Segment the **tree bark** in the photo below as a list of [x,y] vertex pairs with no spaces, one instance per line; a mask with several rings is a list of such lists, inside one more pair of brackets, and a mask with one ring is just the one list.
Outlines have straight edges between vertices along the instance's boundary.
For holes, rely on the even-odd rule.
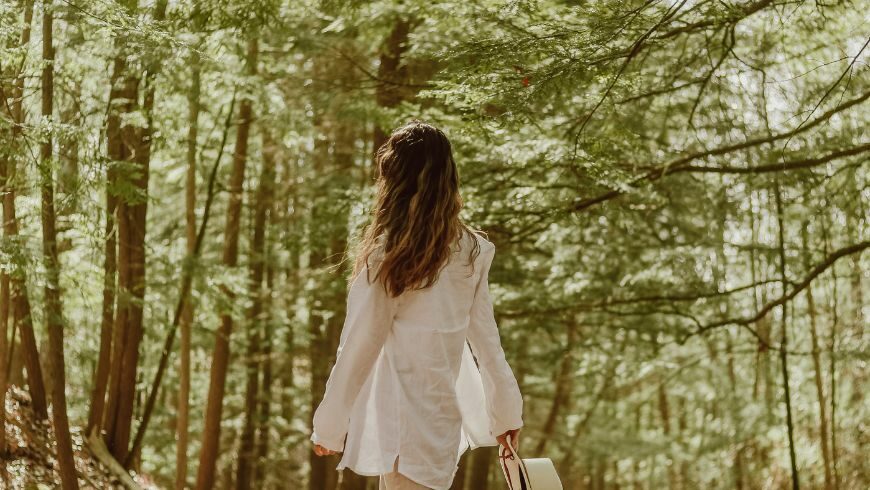
[[[313,269],[331,268],[332,273],[324,278],[318,288],[318,298],[322,304],[316,309],[329,311],[328,316],[315,310],[309,319],[309,355],[311,366],[311,401],[309,425],[313,422],[313,414],[324,394],[332,363],[335,359],[346,307],[346,283],[344,279],[345,266],[342,260],[347,244],[347,233],[348,211],[335,195],[353,186],[353,155],[354,141],[353,134],[346,125],[323,119],[317,125],[332,136],[327,139],[335,144],[332,152],[325,141],[320,141],[315,148],[321,177],[319,189],[324,195],[314,203],[311,220],[314,224],[310,237],[311,248],[310,265]],[[310,473],[308,490],[333,490],[338,483],[337,472],[333,470],[339,461],[337,456],[318,457],[311,451],[309,455]]]
[[115,224],[115,211],[117,207],[117,200],[111,188],[114,179],[113,172],[110,168],[107,172],[107,183],[105,192],[106,212],[104,233],[103,294],[99,351],[94,384],[92,391],[88,422],[86,428],[86,433],[90,434],[92,430],[102,426],[111,359],[112,337],[112,328],[114,320],[117,261],[117,246]]
[[[106,435],[107,445],[114,457],[129,469],[133,459],[129,449],[136,392],[136,381],[139,357],[139,348],[144,333],[143,324],[143,309],[146,285],[145,245],[149,173],[153,127],[152,121],[155,91],[154,80],[159,66],[156,61],[145,66],[145,76],[141,79],[143,87],[142,109],[146,119],[143,128],[126,125],[120,127],[121,144],[129,143],[129,155],[124,171],[118,173],[117,177],[127,188],[134,189],[134,194],[121,196],[117,206],[118,258],[118,287],[117,310],[114,327],[112,366],[110,377],[108,409],[106,415]],[[140,79],[123,72],[125,80],[124,86],[130,100],[137,100]],[[154,20],[159,22],[164,18],[167,5],[166,0],[158,0],[154,7]]]
[[246,359],[247,374],[244,423],[240,439],[239,460],[236,479],[236,489],[247,490],[251,488],[252,471],[254,467],[256,424],[258,413],[258,399],[260,395],[259,375],[262,369],[262,360],[261,327],[269,313],[263,311],[263,296],[268,292],[263,290],[266,248],[265,239],[275,182],[274,159],[275,143],[268,135],[268,131],[264,129],[263,146],[263,161],[255,208],[254,227],[250,253],[249,290],[251,305],[247,313],[246,325],[248,333]]
[[[103,275],[103,294],[99,352],[87,428],[88,435],[94,429],[103,427],[105,411],[106,394],[108,387],[112,360],[113,332],[115,313],[117,264],[117,242],[116,213],[118,205],[118,199],[113,188],[117,183],[117,173],[113,166],[128,159],[130,152],[122,139],[121,130],[121,115],[132,111],[135,89],[125,77],[126,61],[122,54],[114,59],[112,75],[110,79],[109,110],[107,120],[107,155],[110,161],[106,173],[107,179],[105,193],[106,206]],[[116,49],[122,49],[121,42],[116,40]]]
[[[782,307],[780,349],[781,370],[783,382],[789,450],[791,470],[791,480],[793,490],[799,490],[799,477],[797,467],[794,439],[794,427],[791,404],[789,376],[787,358],[788,341],[787,328],[787,304],[783,303]],[[788,283],[786,272],[786,263],[784,239],[784,225],[782,199],[778,179],[774,184],[774,190],[778,229],[779,263],[779,272],[784,293]]]
[[573,352],[576,341],[577,333],[577,325],[572,321],[567,325],[566,332],[566,348],[562,355],[559,370],[556,376],[555,385],[555,391],[549,413],[542,429],[541,437],[534,454],[543,455],[546,448],[547,443],[554,436],[559,417],[563,408],[568,404],[571,394],[572,384],[573,378],[572,373],[574,369]]
[[[102,423],[107,447],[114,458],[121,462],[126,458],[128,440],[121,433],[126,431],[129,435],[130,418],[132,413],[133,385],[123,386],[122,367],[131,360],[125,358],[125,347],[127,343],[129,306],[132,282],[130,276],[130,225],[122,198],[113,194],[116,187],[128,177],[122,174],[129,171],[122,166],[129,165],[133,154],[131,130],[122,124],[123,115],[135,111],[134,103],[138,98],[138,81],[130,72],[125,54],[121,54],[114,61],[109,98],[110,107],[107,122],[107,153],[112,167],[107,174],[109,189],[107,193],[107,228],[104,282],[103,327],[108,326],[107,320],[111,320],[111,335],[105,336],[101,330],[100,362],[108,361],[107,367],[98,366],[91,417],[94,424]],[[108,319],[111,313],[110,301],[116,301],[114,318]],[[117,273],[117,298],[112,287]],[[103,391],[107,391],[107,400],[103,406]],[[114,221],[114,230],[109,232],[110,220]],[[128,400],[125,404],[125,410],[120,408],[122,399]],[[113,265],[108,265],[113,255],[116,260]],[[101,387],[106,378],[107,388]],[[120,45],[122,41],[115,41]],[[117,256],[115,251],[117,242]]]
[[[377,76],[378,77],[375,96],[377,105],[382,108],[392,108],[400,104],[405,96],[400,88],[408,82],[408,71],[407,66],[402,65],[402,56],[407,49],[411,24],[408,20],[400,18],[396,20],[390,33],[381,46]],[[383,129],[382,125],[376,121],[372,138],[373,150],[375,156],[378,149],[387,141],[389,133]],[[371,176],[376,177],[378,169],[373,166]]]
[[465,483],[468,465],[472,452],[467,450],[460,458],[456,474],[449,490],[465,490]]
[[[164,374],[169,362],[182,313],[189,295],[193,280],[191,268],[182,269],[181,290],[172,321],[165,338],[158,366],[151,384],[151,389],[146,399],[142,413],[141,422],[134,438],[131,453],[137,453],[141,447],[159,394]],[[223,134],[216,158],[209,175],[203,213],[203,217],[197,234],[193,257],[187,259],[192,262],[198,260],[204,238],[210,218],[213,199],[215,194],[215,185],[218,168],[222,159],[229,131],[234,113],[235,97],[230,102],[225,122]]]
[[[211,370],[208,396],[196,487],[199,490],[211,489],[215,482],[215,473],[219,449],[221,416],[230,350],[229,340],[232,332],[233,320],[230,312],[222,312],[221,317],[221,324],[216,335]],[[252,100],[246,96],[239,106],[239,122],[234,153],[232,174],[229,187],[230,196],[227,212],[223,259],[223,264],[229,268],[236,268],[238,260],[238,247],[244,178],[248,155],[248,138],[253,118]],[[257,65],[258,44],[255,38],[248,42],[247,54],[248,74],[256,75]],[[225,286],[222,293],[232,301],[233,294]]]
[[[40,144],[41,209],[43,240],[43,254],[46,273],[46,282],[44,290],[45,317],[49,341],[49,367],[52,379],[52,412],[59,472],[63,490],[77,490],[78,486],[66,405],[65,386],[63,315],[61,301],[60,278],[60,268],[57,244],[56,219],[54,196],[53,161],[53,143],[50,131]],[[53,117],[54,69],[55,50],[53,44],[53,3],[47,2],[43,5],[42,58],[43,64],[41,90],[41,112],[44,120],[51,121]]]
[[[821,353],[818,329],[818,321],[812,284],[806,289],[807,303],[807,310],[810,324],[811,344],[811,355],[813,363],[815,384],[819,407],[819,436],[823,461],[824,477],[824,490],[832,490],[834,485],[830,458],[828,422],[826,397],[824,388],[823,371],[821,360]],[[810,269],[810,262],[807,229],[807,224],[805,222],[801,232],[805,266]]]
[[[22,355],[27,376],[27,382],[34,414],[40,420],[48,417],[44,380],[39,358],[39,354],[32,323],[31,309],[26,281],[26,271],[22,268],[16,268],[10,275],[10,299],[14,329],[20,331]],[[14,159],[10,158],[5,161],[6,181],[3,196],[4,224],[4,233],[8,240],[18,236],[18,228],[15,205],[16,183],[16,167]],[[14,97],[12,108],[12,120],[16,122],[12,129],[12,141],[19,142],[24,121],[23,101],[24,93],[24,75],[18,72],[15,82]],[[30,42],[33,11],[33,0],[27,0],[24,5],[24,23],[22,31],[20,46],[26,46]]]
[[[273,348],[272,350],[273,337],[272,298],[274,283],[274,268],[271,263],[267,263],[266,270],[265,289],[263,299],[264,318],[262,324],[263,337],[262,356],[262,388],[259,400],[257,427],[256,460],[255,471],[253,479],[260,487],[268,488],[266,479],[267,473],[267,459],[269,451],[269,434],[271,411],[273,377],[272,358]],[[270,220],[274,222],[274,207],[270,211],[273,215]],[[270,260],[268,252],[266,260]],[[268,237],[266,243],[270,243]]]
[[[660,383],[658,387],[658,407],[662,425],[666,440],[670,443],[671,437],[671,419],[669,402],[667,394],[667,390],[664,383]],[[677,488],[677,476],[674,464],[667,464],[668,487],[672,490]],[[670,453],[663,456],[672,460]]]
[[[189,403],[190,389],[191,331],[194,313],[194,304],[188,299],[184,304],[179,326],[180,335],[179,358],[179,387],[176,428],[177,432],[176,465],[176,474],[175,489],[180,490],[186,489],[189,437]],[[187,153],[187,167],[185,187],[185,221],[187,258],[192,259],[195,255],[197,237],[196,220],[196,176],[198,128],[200,109],[200,94],[201,86],[199,56],[194,49],[191,56],[191,86],[188,98],[189,109],[188,118]],[[193,267],[193,263],[188,263],[187,267]]]
[[492,464],[497,459],[498,453],[498,448],[494,447],[486,447],[474,450],[471,460],[471,466],[469,469],[470,473],[468,477],[468,488],[475,490],[487,490],[489,487],[488,483],[490,471]]
[[[6,475],[5,458],[7,453],[6,434],[6,412],[5,405],[7,385],[7,372],[6,368],[9,352],[8,343],[8,325],[10,313],[9,276],[4,272],[0,274],[0,471],[5,482]],[[1,168],[5,167],[5,162],[0,161],[0,173],[4,172]],[[4,185],[2,181],[5,177],[0,174],[0,186]]]

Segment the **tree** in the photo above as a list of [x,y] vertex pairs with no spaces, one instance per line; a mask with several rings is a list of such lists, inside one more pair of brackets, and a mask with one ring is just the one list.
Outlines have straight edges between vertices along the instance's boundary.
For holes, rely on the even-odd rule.
[[[212,488],[215,483],[215,472],[219,449],[220,438],[220,426],[230,349],[229,339],[233,329],[233,319],[230,311],[222,311],[221,316],[221,323],[216,335],[212,362],[207,404],[196,487],[201,490]],[[253,102],[250,97],[244,97],[240,103],[232,172],[229,185],[230,199],[227,209],[224,246],[223,251],[223,264],[229,268],[236,268],[238,260],[238,248],[243,192],[243,185],[248,158],[248,140],[253,121]],[[248,75],[255,75],[257,70],[258,40],[253,37],[247,41],[246,61]],[[234,295],[225,285],[222,289],[226,297],[231,301]]]
[[[18,331],[20,335],[28,386],[33,405],[34,413],[41,418],[47,418],[47,407],[42,368],[39,362],[39,357],[34,330],[27,285],[26,268],[18,267],[9,273],[10,300],[13,320],[13,332]],[[3,160],[0,164],[4,172],[3,214],[4,220],[4,235],[8,241],[18,236],[18,221],[16,215],[15,190],[16,170],[15,159],[10,155],[3,155]],[[20,72],[15,75],[12,106],[4,104],[10,119],[13,123],[9,139],[14,144],[21,145],[22,131],[24,120],[24,74]],[[24,21],[19,46],[24,47],[29,46],[33,11],[33,1],[26,1],[24,5]],[[4,94],[3,101],[8,102]]]
[[263,334],[263,325],[268,323],[268,311],[264,309],[264,276],[266,265],[266,230],[272,205],[272,196],[275,183],[275,159],[264,157],[275,152],[273,140],[264,136],[264,155],[254,210],[254,221],[249,262],[249,293],[251,303],[246,316],[247,340],[248,345],[246,354],[247,372],[245,395],[244,424],[240,439],[238,471],[236,478],[236,488],[240,490],[248,489],[260,482],[251,481],[259,452],[255,442],[257,424],[260,414],[260,397],[268,397],[268,392],[261,388],[260,377],[264,367]]
[[[49,358],[52,383],[51,395],[52,401],[52,417],[57,444],[57,456],[62,484],[64,490],[78,489],[77,475],[74,461],[67,413],[64,344],[64,324],[61,300],[60,273],[60,264],[58,252],[54,195],[53,162],[53,143],[50,131],[40,144],[41,206],[41,219],[43,231],[43,252],[47,278],[44,290],[45,312],[49,342]],[[42,48],[42,112],[43,120],[49,123],[53,120],[54,78],[55,49],[53,43],[53,4],[49,2],[43,5]]]

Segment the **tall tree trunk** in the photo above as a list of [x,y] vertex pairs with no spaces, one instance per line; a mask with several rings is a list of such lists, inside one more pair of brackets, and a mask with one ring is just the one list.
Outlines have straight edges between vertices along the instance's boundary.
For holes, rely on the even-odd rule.
[[487,490],[489,487],[488,483],[490,471],[492,464],[497,459],[498,453],[498,448],[494,447],[486,447],[474,450],[471,459],[471,466],[469,469],[470,473],[468,476],[468,488],[475,490]]
[[[147,429],[157,401],[164,374],[167,368],[183,310],[189,295],[193,280],[191,268],[183,268],[182,272],[181,289],[172,321],[165,338],[157,369],[151,384],[151,389],[144,404],[142,411],[141,421],[134,438],[130,454],[137,454],[141,449]],[[197,233],[193,256],[188,258],[191,263],[199,259],[201,248],[210,218],[215,189],[218,168],[223,158],[223,154],[234,113],[235,99],[234,96],[229,105],[221,141],[215,161],[210,171],[207,186],[206,198],[203,208],[203,216]]]
[[541,438],[534,452],[539,455],[543,455],[548,442],[555,433],[560,414],[563,408],[568,405],[571,394],[573,378],[572,373],[574,369],[573,355],[577,334],[577,326],[572,319],[568,324],[566,330],[566,347],[561,356],[560,366],[555,381],[555,391],[550,409],[542,430]]
[[250,262],[249,295],[251,299],[251,306],[248,311],[246,320],[247,336],[247,351],[245,360],[247,368],[244,423],[240,439],[239,460],[235,487],[239,490],[247,490],[251,488],[252,471],[254,467],[256,420],[258,415],[259,379],[262,363],[261,327],[269,313],[263,311],[263,295],[267,293],[263,288],[266,248],[265,238],[275,181],[274,141],[268,136],[268,130],[263,129],[263,161],[255,208],[254,227],[250,253]]
[[[402,65],[402,56],[408,48],[408,42],[411,24],[408,20],[401,18],[396,20],[390,33],[381,46],[377,76],[376,101],[379,107],[386,108],[392,108],[400,104],[404,97],[402,90],[407,83],[408,77],[408,71],[407,66]],[[375,152],[385,143],[389,135],[377,122],[374,128],[373,141],[373,148]],[[373,173],[377,172],[377,168],[373,168]]]
[[[839,490],[841,481],[838,462],[837,415],[837,358],[836,351],[838,347],[839,313],[839,302],[838,275],[835,267],[831,267],[830,302],[831,322],[830,335],[828,341],[830,379],[829,383],[830,405],[830,436],[831,468],[833,475],[833,485],[835,490]],[[830,247],[827,218],[823,216],[821,223],[824,247],[826,255]],[[851,221],[847,219],[847,227]]]
[[[10,311],[9,277],[4,271],[0,275],[0,473],[5,482],[6,476],[5,458],[7,453],[6,432],[6,412],[5,405],[7,386],[7,372],[6,368],[9,351],[8,332],[9,315]],[[0,173],[3,173],[3,168],[5,168],[5,162],[0,161]],[[0,186],[5,185],[1,182],[5,177],[0,174]]]
[[[220,438],[220,425],[230,348],[229,342],[233,326],[233,321],[230,311],[221,313],[221,324],[215,337],[215,345],[213,354],[209,387],[196,487],[199,490],[211,489],[214,485]],[[229,189],[230,194],[227,212],[223,257],[223,264],[229,268],[236,268],[238,260],[238,246],[243,195],[243,185],[248,155],[248,139],[253,117],[252,100],[246,96],[239,106],[239,123],[234,151],[233,166]],[[248,42],[247,54],[248,74],[256,75],[258,47],[256,38]],[[224,286],[223,293],[232,301],[232,293]]]
[[[262,371],[263,375],[261,395],[259,400],[257,426],[256,460],[254,480],[259,486],[268,488],[266,479],[267,473],[267,467],[266,463],[269,451],[269,435],[273,378],[272,358],[273,350],[272,346],[273,338],[272,298],[274,283],[274,267],[270,262],[271,258],[267,248],[266,280],[263,301],[264,318],[262,324],[263,337],[262,354]],[[273,216],[270,221],[275,222],[274,216],[275,207],[270,212]],[[267,244],[271,242],[267,237]]]
[[[143,325],[144,301],[146,285],[145,250],[148,187],[153,125],[152,121],[155,91],[154,82],[159,66],[156,61],[144,66],[142,110],[146,116],[143,128],[125,124],[119,128],[123,144],[131,144],[127,167],[116,176],[125,188],[135,189],[135,193],[120,197],[117,206],[118,261],[118,287],[117,310],[114,326],[112,366],[110,377],[108,409],[106,415],[106,441],[111,454],[128,469],[133,462],[129,448],[134,410],[140,346],[144,332]],[[139,78],[130,76],[125,68],[125,89],[134,101],[138,93]],[[167,4],[166,0],[158,0],[154,7],[154,20],[158,22],[164,20]]]
[[[179,325],[180,335],[179,358],[179,387],[177,417],[176,477],[175,486],[176,490],[183,490],[186,486],[188,459],[189,433],[190,360],[191,352],[191,334],[194,312],[194,305],[189,299],[184,305]],[[195,49],[191,56],[191,86],[188,98],[189,109],[188,118],[187,153],[187,168],[185,188],[186,245],[188,259],[192,259],[195,255],[197,235],[196,222],[196,176],[198,125],[200,110],[200,94],[201,86],[199,57]],[[188,263],[187,267],[193,267],[193,263]]]
[[449,490],[465,490],[465,483],[470,456],[473,451],[466,451],[460,458],[454,479]]
[[[301,234],[300,218],[302,214],[303,204],[299,186],[296,182],[298,176],[299,158],[282,158],[282,175],[279,180],[282,184],[282,190],[276,197],[280,203],[277,207],[280,214],[282,242],[292,244],[289,248],[287,263],[280,269],[285,282],[285,289],[281,299],[283,307],[279,309],[281,318],[287,329],[282,336],[284,343],[284,351],[276,361],[280,367],[277,374],[280,387],[280,411],[286,419],[292,420],[299,415],[297,400],[294,396],[296,376],[294,370],[299,353],[296,338],[296,330],[301,318],[297,305],[304,297],[301,263],[302,251],[302,240],[293,239]],[[283,440],[292,435],[292,429],[285,424],[279,435]],[[292,457],[282,455],[278,457]]]
[[[26,271],[22,268],[17,268],[10,273],[10,299],[13,322],[13,331],[20,331],[22,355],[27,376],[27,382],[34,414],[37,418],[44,419],[48,417],[44,380],[36,341],[32,323],[31,309],[26,281]],[[16,167],[14,158],[8,158],[5,163],[6,176],[3,196],[4,232],[5,238],[14,240],[18,235],[18,228],[15,205],[16,183]],[[24,93],[24,75],[18,72],[15,83],[12,111],[12,119],[15,123],[12,129],[12,140],[17,144],[20,138],[24,119],[23,101]],[[33,0],[27,0],[24,5],[24,18],[20,46],[27,46],[30,42],[33,11]]]
[[91,396],[91,401],[86,433],[90,434],[92,430],[98,429],[102,426],[111,359],[112,337],[112,328],[114,320],[117,261],[117,246],[115,224],[115,211],[117,207],[117,199],[111,188],[114,177],[113,169],[108,169],[105,193],[105,211],[103,279],[103,292],[99,351],[94,383]]
[[[808,317],[809,316],[812,351],[811,349],[814,371],[814,377],[819,407],[819,432],[824,472],[824,490],[832,490],[834,483],[831,469],[828,426],[827,405],[824,387],[823,372],[821,361],[821,351],[817,324],[818,320],[812,284],[806,289]],[[802,240],[805,266],[808,271],[811,267],[807,233],[807,223],[802,228]]]
[[[54,427],[58,465],[63,490],[73,490],[78,488],[77,476],[74,462],[65,395],[65,385],[63,317],[60,286],[60,268],[57,244],[56,219],[54,199],[53,158],[52,137],[50,131],[40,144],[41,214],[43,237],[43,253],[46,272],[46,281],[44,289],[45,317],[49,341],[50,370],[52,381],[52,416]],[[47,1],[43,6],[42,53],[43,68],[42,73],[41,99],[42,118],[51,122],[53,115],[54,68],[55,51],[53,45],[53,4]]]
[[[312,220],[310,266],[314,269],[331,268],[331,272],[318,287],[318,298],[323,306],[317,309],[328,311],[328,315],[313,313],[309,319],[311,378],[311,406],[309,424],[313,423],[313,414],[325,391],[325,386],[336,354],[345,312],[346,294],[345,268],[342,260],[347,244],[347,226],[349,210],[343,205],[337,195],[354,186],[353,159],[354,135],[346,125],[324,119],[319,125],[332,136],[319,142],[315,150],[321,180],[318,188],[324,195],[313,205]],[[334,471],[338,461],[338,456],[320,457],[309,451],[310,476],[308,490],[333,490],[338,483],[338,472]],[[327,141],[333,142],[334,146],[331,152]]]
[[[137,87],[135,81],[129,77],[123,40],[116,38],[114,48],[122,52],[114,59],[110,82],[109,105],[106,130],[108,163],[106,172],[105,207],[105,223],[102,309],[99,353],[87,429],[88,433],[99,428],[107,429],[109,425],[105,415],[106,409],[106,397],[110,382],[110,377],[114,379],[117,374],[112,372],[113,358],[119,354],[113,350],[119,347],[114,342],[115,309],[118,265],[118,247],[117,212],[119,200],[116,191],[118,180],[118,171],[116,167],[130,158],[131,151],[123,139],[121,123],[124,114],[132,112],[137,95]],[[113,413],[116,407],[110,406],[108,412]]]
[[[660,383],[658,387],[658,407],[665,438],[669,444],[671,441],[671,419],[669,401],[666,387],[664,383]],[[677,488],[677,476],[674,464],[667,464],[668,487],[672,490]],[[665,457],[672,460],[672,454],[666,454]]]
[[[132,139],[129,128],[122,125],[124,115],[133,112],[138,95],[138,81],[130,72],[124,52],[126,48],[121,40],[115,40],[122,53],[114,60],[109,99],[109,112],[107,120],[107,152],[111,167],[107,172],[107,212],[104,272],[103,318],[101,328],[111,325],[111,334],[101,329],[100,364],[97,369],[91,418],[95,426],[102,425],[107,446],[114,457],[122,462],[127,452],[127,442],[118,433],[123,431],[118,426],[129,426],[132,413],[133,386],[123,386],[121,373],[124,362],[124,347],[126,343],[130,295],[129,251],[130,243],[128,233],[129,223],[122,212],[122,199],[112,193],[128,178],[130,160],[133,154]],[[129,416],[119,417],[121,398],[129,398]],[[113,286],[117,274],[117,296]],[[109,306],[111,301],[117,301],[116,307]]]
[[[794,441],[794,426],[792,414],[790,391],[790,385],[787,358],[788,341],[787,330],[787,304],[783,304],[781,309],[782,313],[780,346],[779,350],[784,391],[784,398],[791,470],[792,490],[799,490],[799,480]],[[779,267],[780,278],[784,295],[788,284],[786,273],[786,261],[784,239],[784,224],[782,200],[779,181],[775,180],[774,189],[778,229]]]

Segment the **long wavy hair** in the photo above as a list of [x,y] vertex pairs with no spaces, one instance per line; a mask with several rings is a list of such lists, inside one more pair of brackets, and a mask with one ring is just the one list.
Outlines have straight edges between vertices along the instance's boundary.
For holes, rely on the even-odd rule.
[[[395,297],[407,290],[425,289],[433,285],[456,247],[460,251],[463,233],[472,234],[475,230],[463,223],[459,216],[463,203],[459,192],[460,180],[449,140],[441,130],[420,121],[413,121],[396,129],[376,153],[377,175],[377,190],[371,221],[365,229],[356,254],[352,279],[368,264],[370,256],[375,253],[379,266],[374,280],[380,279],[388,294]],[[480,252],[479,242],[474,238],[469,261],[473,268],[474,259]]]

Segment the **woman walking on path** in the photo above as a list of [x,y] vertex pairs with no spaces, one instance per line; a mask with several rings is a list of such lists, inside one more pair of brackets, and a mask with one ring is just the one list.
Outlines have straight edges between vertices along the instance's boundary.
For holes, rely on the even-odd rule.
[[522,424],[522,399],[517,382],[504,356],[489,294],[488,275],[495,251],[493,244],[458,218],[462,202],[459,192],[459,178],[449,142],[443,132],[425,123],[413,122],[396,130],[378,152],[378,191],[373,221],[367,228],[355,264],[337,356],[323,399],[313,417],[313,449],[319,456],[344,452],[337,469],[348,468],[360,475],[380,476],[380,489],[449,489],[456,472],[459,458],[466,449],[505,443],[508,433],[515,442]]

